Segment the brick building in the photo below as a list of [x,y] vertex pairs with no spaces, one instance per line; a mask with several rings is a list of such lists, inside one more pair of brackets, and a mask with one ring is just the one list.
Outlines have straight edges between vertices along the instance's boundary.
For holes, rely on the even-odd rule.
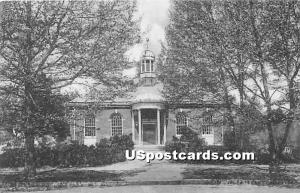
[[77,140],[87,145],[97,144],[101,138],[108,138],[114,135],[131,135],[135,145],[145,146],[147,145],[158,146],[163,145],[168,141],[172,140],[173,136],[180,136],[182,129],[188,126],[197,132],[199,136],[205,139],[208,145],[223,145],[223,134],[225,127],[222,123],[222,115],[218,116],[212,109],[215,108],[222,109],[220,105],[214,104],[194,103],[190,101],[177,104],[171,103],[165,100],[162,94],[163,84],[157,80],[155,56],[150,50],[146,49],[143,53],[143,55],[139,64],[138,86],[135,92],[129,93],[127,97],[120,97],[110,101],[98,103],[94,109],[93,104],[98,102],[79,98],[69,103],[69,106],[76,116],[71,122],[70,127],[71,136],[73,140]]

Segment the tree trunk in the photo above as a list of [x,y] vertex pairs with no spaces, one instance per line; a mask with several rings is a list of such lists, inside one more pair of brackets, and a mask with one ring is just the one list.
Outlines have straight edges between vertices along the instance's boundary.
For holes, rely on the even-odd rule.
[[30,132],[25,134],[25,150],[26,152],[24,173],[27,179],[31,179],[35,177],[36,173],[35,156],[34,139],[34,137]]
[[287,115],[287,121],[283,138],[278,148],[278,156],[281,156],[287,143],[288,138],[291,128],[292,127],[295,116],[295,112],[297,107],[296,103],[295,90],[295,86],[293,80],[291,80],[289,84],[289,99],[290,111]]
[[34,125],[33,124],[34,120],[35,104],[34,100],[31,93],[33,92],[32,85],[30,82],[26,82],[25,85],[25,97],[26,95],[25,101],[25,105],[26,109],[25,114],[26,116],[24,120],[24,125],[25,133],[24,131],[25,139],[25,152],[26,150],[25,157],[25,164],[24,173],[27,179],[31,179],[35,177],[36,172],[35,155],[34,139],[35,139]]
[[262,79],[263,90],[264,94],[263,98],[267,111],[266,123],[269,137],[269,148],[271,163],[270,168],[273,163],[277,161],[276,154],[276,148],[275,144],[274,135],[271,119],[271,110],[272,112],[271,100],[268,83],[268,75],[265,68],[265,64],[263,59],[263,55],[261,37],[256,25],[256,19],[254,3],[255,2],[251,1],[249,2],[250,8],[251,22],[253,37],[254,42],[257,55],[257,64],[259,65]]
[[229,123],[229,127],[233,130],[232,131],[234,142],[234,147],[230,147],[236,149],[237,142],[236,135],[236,126],[234,120],[232,108],[232,104],[229,98],[229,92],[227,87],[225,83],[226,83],[226,80],[224,72],[222,68],[220,68],[221,79],[223,83],[223,87],[224,97],[225,107],[227,110],[227,118]]
[[[239,95],[240,101],[239,110],[240,114],[239,116],[242,121],[243,121],[244,117],[243,111],[244,107],[244,100],[243,93],[244,95],[243,84],[245,83],[241,82],[240,83],[238,91],[239,89]],[[240,133],[239,137],[240,135],[240,141],[239,146],[240,144],[240,149],[242,150],[244,149],[245,139],[245,131],[243,125],[241,125],[241,121],[238,122],[240,122],[239,127]],[[241,80],[239,81],[244,81],[242,80]]]

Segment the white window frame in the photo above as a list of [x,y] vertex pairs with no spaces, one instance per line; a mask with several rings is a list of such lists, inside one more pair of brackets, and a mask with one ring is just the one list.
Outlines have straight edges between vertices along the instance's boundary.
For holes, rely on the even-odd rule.
[[[113,113],[111,116],[110,123],[111,121],[111,136],[115,136],[114,135],[113,131],[115,126],[116,129],[117,127],[121,127],[121,135],[123,135],[123,120],[125,119],[123,119],[121,114],[119,113]],[[114,121],[113,119],[115,118],[113,117],[117,115],[119,115],[121,120],[121,126],[117,126],[113,125]]]
[[[181,111],[180,113],[179,111],[176,115],[176,119],[175,130],[176,136],[180,137],[182,134],[179,134],[178,131],[178,127],[182,126],[183,127],[187,127],[188,125],[188,118],[186,114]],[[178,122],[178,118],[177,120],[178,116],[184,116],[185,118],[184,122],[183,120],[184,123],[181,123],[179,126]]]
[[[95,116],[86,116],[84,119],[84,137],[87,138],[96,138],[96,120]],[[94,134],[95,135],[86,135],[86,131],[87,127],[91,128],[89,129],[93,128]],[[93,124],[91,124],[92,126],[86,126],[86,119],[89,118],[93,118]]]
[[[214,134],[213,127],[213,116],[211,115],[205,115],[202,119],[202,136],[212,136]],[[208,121],[206,120],[208,117]],[[205,129],[203,128],[206,127]]]

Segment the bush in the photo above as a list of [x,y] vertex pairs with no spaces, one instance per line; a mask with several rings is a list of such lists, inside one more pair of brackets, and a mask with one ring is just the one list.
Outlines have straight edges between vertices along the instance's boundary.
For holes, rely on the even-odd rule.
[[225,131],[224,136],[224,146],[229,150],[233,151],[237,149],[237,145],[235,141],[235,135],[233,131]]
[[15,148],[13,149],[9,148],[5,148],[3,154],[0,155],[0,166],[3,167],[23,167],[25,162],[25,149],[23,148]]
[[[232,147],[222,146],[207,146],[204,140],[205,139],[199,138],[198,134],[191,129],[187,127],[186,127],[182,133],[182,136],[179,138],[173,137],[172,141],[167,143],[164,149],[168,152],[172,152],[176,150],[178,152],[186,152],[184,153],[192,152],[196,154],[198,152],[207,152],[208,150],[211,152],[217,152],[219,156],[220,155],[224,155],[227,152],[233,152]],[[204,159],[198,160],[181,160],[177,159],[177,161],[191,163],[218,163],[222,164],[227,163],[237,163],[242,164],[251,163],[254,161],[244,161],[234,160],[230,161],[220,160],[202,160]],[[241,152],[243,151],[238,151]]]
[[[36,147],[36,166],[40,167],[48,165],[49,166],[60,166],[64,167],[79,166],[96,166],[114,163],[124,161],[126,160],[125,153],[126,150],[132,150],[134,146],[130,136],[123,135],[125,136],[115,136],[108,139],[103,139],[98,143],[94,146],[87,146],[74,141],[74,142],[67,144],[65,143],[59,144],[53,147],[44,146],[44,145]],[[1,156],[0,154],[0,167],[23,167],[25,164],[25,148],[6,148]]]
[[[166,151],[169,152],[177,151],[178,152],[187,152],[185,153],[192,152],[201,152],[205,145],[205,141],[203,139],[199,138],[197,133],[188,127],[184,127],[186,128],[182,129],[182,134],[180,138],[173,137],[173,140],[170,142],[166,143],[165,148]],[[183,160],[179,160],[177,161],[181,161]]]

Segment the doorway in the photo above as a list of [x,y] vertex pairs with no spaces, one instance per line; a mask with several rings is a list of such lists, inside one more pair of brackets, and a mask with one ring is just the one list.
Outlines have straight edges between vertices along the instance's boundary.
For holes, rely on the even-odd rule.
[[157,143],[157,110],[155,109],[143,109],[142,112],[141,117],[142,115],[142,137],[143,145],[156,145]]

